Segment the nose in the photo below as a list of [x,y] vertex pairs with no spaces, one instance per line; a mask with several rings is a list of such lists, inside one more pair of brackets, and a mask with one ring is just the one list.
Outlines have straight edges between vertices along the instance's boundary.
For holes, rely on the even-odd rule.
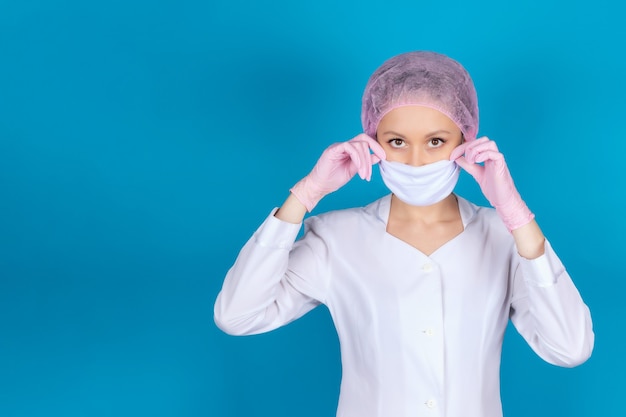
[[417,167],[425,165],[429,163],[426,156],[422,150],[415,148],[414,149],[413,148],[408,156],[408,160],[404,162],[406,164]]

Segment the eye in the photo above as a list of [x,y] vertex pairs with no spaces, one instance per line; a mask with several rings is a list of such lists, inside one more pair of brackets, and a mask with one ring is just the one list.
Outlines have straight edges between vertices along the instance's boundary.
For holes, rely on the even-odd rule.
[[443,146],[444,143],[445,145],[445,140],[444,140],[440,138],[433,138],[428,141],[428,146],[431,148],[437,148]]
[[404,140],[399,138],[396,138],[389,140],[388,143],[392,148],[402,148],[406,145]]

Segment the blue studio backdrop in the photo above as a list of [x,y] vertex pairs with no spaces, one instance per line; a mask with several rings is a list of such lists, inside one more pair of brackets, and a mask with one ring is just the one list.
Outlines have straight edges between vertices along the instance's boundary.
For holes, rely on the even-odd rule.
[[[221,333],[213,323],[213,304],[225,274],[244,243],[273,207],[281,204],[291,186],[311,169],[324,147],[360,133],[360,98],[368,77],[386,58],[419,48],[442,52],[462,62],[473,77],[479,94],[481,133],[499,142],[521,193],[564,262],[592,312],[597,343],[592,358],[580,367],[565,370],[542,362],[511,327],[506,336],[502,368],[502,397],[506,417],[565,415],[571,417],[626,415],[623,350],[624,233],[624,100],[626,84],[623,50],[626,34],[617,2],[526,1],[522,2],[318,1],[241,2],[233,0],[0,1],[0,417],[79,416],[334,416],[341,372],[337,337],[326,309],[322,306],[296,322],[268,334],[236,338]],[[371,183],[355,180],[323,201],[314,212],[366,204],[387,192],[377,174]],[[464,173],[456,192],[477,203],[486,203],[474,181]]]

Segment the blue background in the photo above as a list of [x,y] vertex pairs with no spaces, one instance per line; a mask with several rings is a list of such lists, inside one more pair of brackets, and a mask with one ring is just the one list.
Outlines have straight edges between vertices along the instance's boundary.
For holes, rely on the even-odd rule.
[[[511,328],[505,343],[502,371],[505,416],[613,416],[626,414],[623,342],[624,157],[625,63],[622,57],[626,32],[617,2],[524,1],[510,4],[499,1],[470,2],[276,1],[59,1],[3,0],[0,4],[0,416],[333,416],[341,373],[337,338],[326,309],[320,307],[297,322],[269,334],[240,338],[223,335],[213,324],[212,307],[225,274],[244,242],[294,183],[309,171],[324,148],[332,142],[347,140],[360,132],[360,97],[368,76],[388,57],[406,51],[429,48],[449,55],[466,65],[479,91],[482,133],[499,142],[520,191],[563,260],[592,311],[597,341],[592,359],[576,369],[562,369],[543,363]],[[364,204],[387,193],[378,176],[369,184],[356,180],[323,201],[315,212]],[[476,202],[485,203],[478,188],[465,173],[456,192]]]

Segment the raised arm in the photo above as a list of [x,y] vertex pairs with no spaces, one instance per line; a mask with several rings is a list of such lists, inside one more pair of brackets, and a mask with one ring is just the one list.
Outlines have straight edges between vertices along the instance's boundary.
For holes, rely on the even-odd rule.
[[522,199],[514,184],[503,155],[499,151],[495,142],[486,137],[465,142],[453,151],[450,158],[474,177],[486,198],[495,209],[509,231],[513,234],[519,254],[526,259],[534,259],[544,254],[544,236],[534,219],[535,217]]
[[269,216],[243,248],[233,266],[228,272],[221,291],[215,303],[214,316],[216,324],[227,333],[239,335],[259,333],[274,329],[300,317],[323,301],[322,291],[313,290],[306,294],[296,289],[291,283],[296,279],[300,282],[312,281],[311,288],[323,288],[326,277],[323,273],[324,260],[315,254],[325,253],[323,240],[313,232],[309,232],[294,246],[295,240],[307,210],[311,211],[321,198],[343,186],[356,174],[367,181],[371,178],[372,166],[385,156],[379,144],[368,136],[362,134],[347,142],[335,144],[326,149],[311,172],[293,187],[290,195],[281,207]]
[[477,140],[465,142],[452,152],[451,158],[475,178],[484,194],[514,238],[520,262],[512,284],[511,319],[518,330],[537,354],[550,363],[562,366],[574,366],[583,362],[590,356],[594,343],[594,337],[590,312],[560,260],[547,242],[532,213],[522,199],[514,184],[502,154],[498,151],[496,143],[485,137]]

